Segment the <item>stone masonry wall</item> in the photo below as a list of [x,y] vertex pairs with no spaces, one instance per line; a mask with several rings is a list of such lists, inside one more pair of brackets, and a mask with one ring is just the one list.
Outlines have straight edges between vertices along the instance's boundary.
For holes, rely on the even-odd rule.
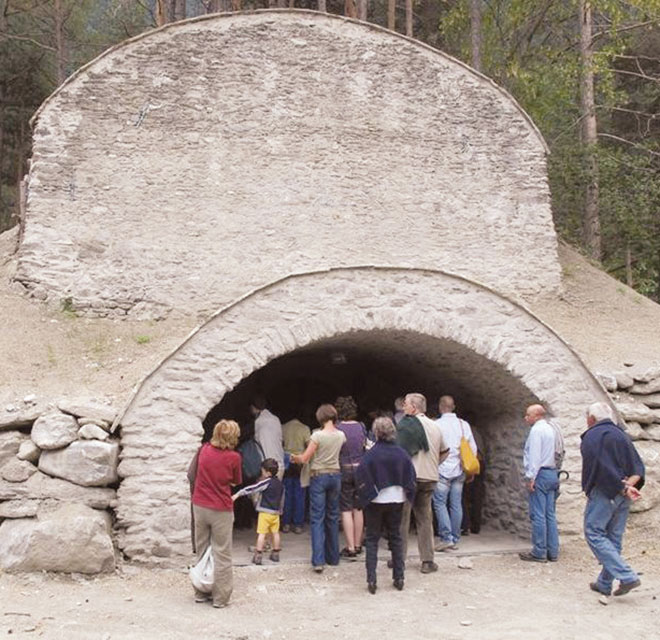
[[25,234],[20,250],[17,277],[31,295],[91,315],[160,317],[172,309],[209,314],[259,287],[289,274],[350,265],[372,265],[437,268],[475,279],[511,296],[559,290],[560,274],[546,178],[545,146],[537,130],[511,97],[486,78],[436,50],[374,26],[314,12],[286,11],[212,16],[167,26],[114,48],[76,74],[42,106],[35,119]]
[[47,403],[32,395],[19,402],[0,409],[0,570],[53,571],[92,573],[114,570],[115,564],[115,549],[112,538],[113,510],[116,504],[117,467],[120,441],[108,432],[118,412],[106,404],[77,399],[62,399],[55,403]]
[[[578,531],[583,504],[579,494],[579,441],[585,406],[596,400],[609,401],[606,392],[561,339],[523,308],[476,284],[438,272],[412,270],[355,268],[290,277],[261,290],[218,313],[147,378],[122,417],[122,446],[117,514],[121,548],[129,557],[151,559],[189,553],[189,510],[186,468],[201,440],[203,416],[236,384],[272,359],[319,340],[356,331],[383,330],[406,331],[458,344],[502,367],[510,377],[528,388],[530,397],[546,403],[564,426],[568,453],[565,465],[572,475],[559,516],[563,530]],[[521,481],[524,428],[520,427],[522,406],[505,407],[484,436],[491,442],[489,499],[500,505],[501,524],[520,532],[526,531],[525,497]],[[475,384],[489,386],[477,370],[471,373]],[[505,404],[506,398],[494,398],[494,405]]]

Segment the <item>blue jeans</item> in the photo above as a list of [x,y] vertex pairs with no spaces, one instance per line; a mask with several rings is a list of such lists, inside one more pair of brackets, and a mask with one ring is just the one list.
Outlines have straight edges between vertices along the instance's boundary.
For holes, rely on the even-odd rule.
[[445,542],[455,544],[459,542],[463,515],[462,506],[462,495],[465,478],[465,473],[451,479],[440,477],[433,495],[433,509],[435,514],[439,536]]
[[337,473],[324,474],[311,477],[309,490],[310,496],[310,517],[312,548],[312,566],[335,565],[339,564],[339,498],[341,483],[341,474]]
[[629,510],[630,500],[619,494],[611,500],[595,487],[589,495],[584,516],[584,528],[586,540],[590,548],[603,567],[596,582],[602,591],[610,591],[614,577],[624,583],[635,582],[639,577],[621,557],[622,541]]
[[534,491],[529,493],[529,510],[532,529],[532,555],[538,558],[549,559],[557,559],[559,552],[559,538],[556,518],[555,507],[559,486],[558,473],[555,469],[541,468],[536,476]]
[[282,524],[287,525],[302,526],[304,521],[306,489],[301,487],[299,477],[287,477],[285,476],[283,480],[285,491],[285,500],[282,518]]

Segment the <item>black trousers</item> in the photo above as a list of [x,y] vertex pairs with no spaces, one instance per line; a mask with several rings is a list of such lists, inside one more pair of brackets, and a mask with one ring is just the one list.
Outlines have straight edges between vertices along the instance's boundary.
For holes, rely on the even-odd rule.
[[366,562],[367,582],[376,583],[376,574],[378,547],[380,538],[383,531],[388,540],[392,555],[393,571],[393,579],[404,579],[404,567],[403,546],[400,527],[402,515],[403,503],[370,503],[364,510],[364,518],[366,530],[365,542],[366,552]]

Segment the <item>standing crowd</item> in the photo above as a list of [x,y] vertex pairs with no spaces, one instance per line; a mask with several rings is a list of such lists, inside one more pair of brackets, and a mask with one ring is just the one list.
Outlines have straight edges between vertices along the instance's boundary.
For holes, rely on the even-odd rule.
[[[213,561],[213,579],[210,593],[195,587],[195,601],[211,601],[216,608],[227,605],[232,591],[231,559],[234,500],[251,495],[258,515],[253,562],[260,565],[269,535],[271,539],[270,561],[279,562],[281,549],[280,531],[300,533],[304,523],[308,490],[312,569],[317,573],[344,560],[356,560],[365,549],[366,580],[369,593],[377,593],[377,561],[380,538],[385,537],[391,557],[388,561],[395,590],[404,588],[409,529],[414,514],[421,574],[437,572],[434,553],[458,548],[462,533],[480,528],[480,509],[463,508],[468,488],[475,487],[472,497],[480,506],[483,493],[483,453],[470,423],[458,417],[452,396],[440,397],[438,420],[426,416],[426,398],[418,392],[396,399],[394,416],[376,416],[369,432],[359,419],[356,402],[349,396],[337,398],[335,404],[322,404],[314,414],[320,428],[313,431],[296,418],[282,425],[260,396],[249,407],[255,419],[254,439],[262,452],[259,478],[237,491],[233,488],[244,483],[245,461],[236,450],[241,430],[234,420],[221,420],[215,425],[211,440],[199,449],[188,472],[192,490],[193,542],[200,560],[210,545]],[[582,487],[588,498],[585,513],[585,538],[603,569],[589,588],[609,596],[615,579],[619,582],[613,595],[623,595],[641,584],[639,577],[620,555],[630,502],[638,498],[644,482],[644,466],[628,435],[616,424],[612,410],[606,403],[595,403],[587,409],[587,429],[582,436]],[[527,408],[525,419],[530,428],[523,455],[532,534],[532,550],[519,556],[524,561],[553,562],[559,559],[559,537],[555,511],[564,444],[558,424],[547,417],[544,406],[536,404]],[[340,551],[339,520],[346,544]]]

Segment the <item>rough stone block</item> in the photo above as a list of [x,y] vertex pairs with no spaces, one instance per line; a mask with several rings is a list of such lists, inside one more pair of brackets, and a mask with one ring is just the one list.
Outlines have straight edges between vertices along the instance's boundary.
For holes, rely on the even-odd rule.
[[613,375],[601,373],[597,373],[596,375],[603,385],[608,392],[613,392],[617,390],[618,385],[616,377]]
[[104,441],[109,438],[109,433],[105,430],[94,423],[87,423],[81,427],[78,431],[78,436],[80,439],[89,440],[94,439]]
[[19,431],[11,430],[13,431],[0,432],[0,466],[5,461],[16,456],[20,449],[22,443],[29,440],[29,436]]
[[32,499],[21,499],[17,500],[11,500],[0,502],[0,518],[24,518],[36,516],[41,501]]
[[117,415],[117,410],[109,405],[95,400],[79,399],[62,399],[57,404],[58,408],[63,412],[81,418],[87,418],[96,421],[100,421],[111,424],[115,419]]
[[67,504],[51,511],[40,514],[38,518],[5,520],[0,526],[0,567],[7,571],[48,571],[73,572],[91,574],[112,571],[115,565],[114,549],[104,517],[84,505]]
[[43,473],[68,480],[82,486],[105,486],[114,483],[118,480],[117,470],[119,447],[117,442],[108,443],[95,440],[77,441],[63,449],[42,452],[39,462],[39,468]]
[[41,449],[30,439],[28,439],[21,443],[17,454],[17,458],[21,460],[25,460],[32,463],[37,462],[39,457],[41,453]]
[[624,421],[628,421],[637,422],[643,424],[649,424],[653,423],[656,417],[654,412],[645,405],[640,403],[629,403],[624,402],[620,403],[616,403],[616,407]]
[[77,421],[72,416],[56,411],[51,411],[39,417],[34,424],[32,429],[31,436],[34,443],[42,450],[50,450],[65,447],[77,439],[78,427]]
[[651,394],[639,396],[636,398],[641,402],[651,408],[655,409],[660,408],[660,392],[655,394]]
[[633,394],[644,395],[654,394],[655,393],[660,392],[660,378],[656,378],[647,382],[634,384],[628,391]]
[[618,372],[614,374],[617,384],[617,388],[624,390],[630,389],[634,383],[634,379],[628,374],[624,372]]
[[0,469],[0,477],[7,481],[16,483],[28,480],[37,470],[35,466],[29,462],[21,460],[17,458],[12,458],[4,463]]
[[46,412],[49,406],[44,403],[39,403],[14,407],[15,411],[0,410],[0,431],[25,427],[32,425],[42,413]]

